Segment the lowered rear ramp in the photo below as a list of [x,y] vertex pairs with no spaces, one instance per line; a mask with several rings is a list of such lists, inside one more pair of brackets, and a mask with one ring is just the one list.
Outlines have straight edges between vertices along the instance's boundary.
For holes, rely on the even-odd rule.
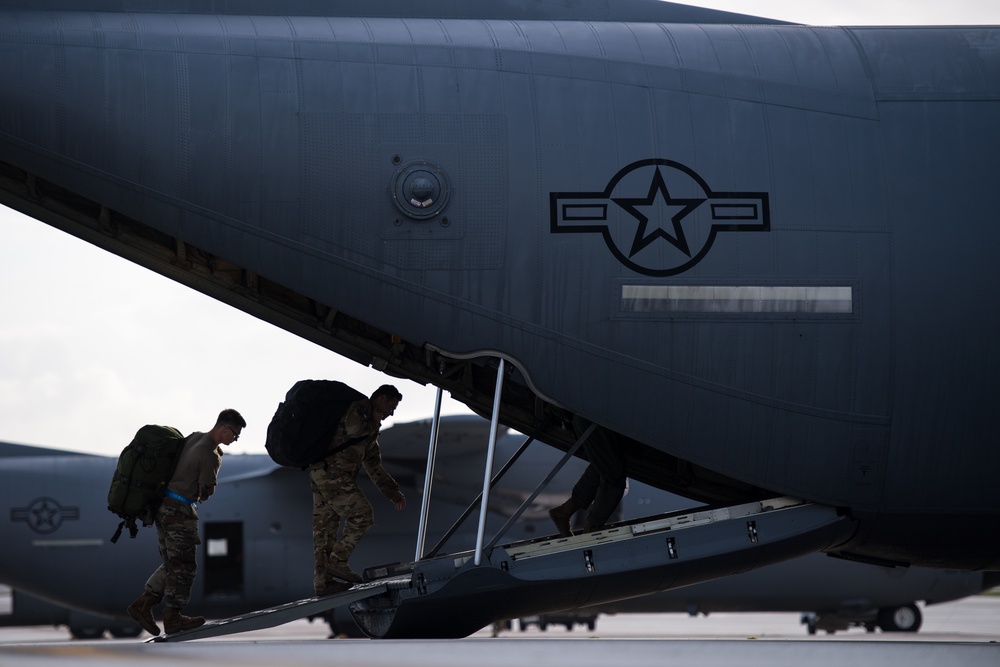
[[343,592],[316,598],[308,598],[261,610],[217,621],[210,621],[199,627],[190,630],[152,638],[149,642],[176,642],[210,638],[275,627],[292,621],[322,613],[336,607],[346,605],[368,596],[383,594],[394,586],[409,586],[409,579],[404,578],[372,582],[356,585]]
[[410,586],[396,587],[351,603],[349,608],[361,629],[375,638],[463,638],[498,620],[564,610],[647,594],[735,574],[827,548],[844,541],[853,532],[854,522],[831,507],[807,503],[793,498],[779,498],[728,507],[681,512],[658,516],[588,534],[495,547],[477,567],[470,553],[454,554],[412,564],[378,569],[365,574],[397,578],[409,574]]
[[853,532],[854,522],[833,508],[786,497],[728,507],[691,510],[656,516],[586,534],[565,538],[549,538],[494,547],[477,566],[470,551],[406,564],[367,569],[368,581],[336,595],[307,599],[203,625],[197,629],[157,638],[152,641],[182,641],[207,638],[273,627],[347,604],[359,627],[372,638],[463,638],[498,620],[583,607],[607,601],[634,597],[735,574],[827,548],[844,541]]

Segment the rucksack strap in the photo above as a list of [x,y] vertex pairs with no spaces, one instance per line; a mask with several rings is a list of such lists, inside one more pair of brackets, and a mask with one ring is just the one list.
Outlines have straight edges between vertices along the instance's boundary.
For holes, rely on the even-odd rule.
[[138,526],[136,526],[134,518],[128,518],[119,523],[113,536],[110,540],[111,543],[116,543],[120,537],[123,531],[123,527],[127,525],[129,529],[130,537],[134,539],[137,535],[138,531]]
[[[353,445],[366,439],[369,436],[359,436],[354,438],[353,438],[327,452],[321,460],[324,460],[336,454]],[[313,464],[309,464],[301,467],[302,470],[307,470]]]

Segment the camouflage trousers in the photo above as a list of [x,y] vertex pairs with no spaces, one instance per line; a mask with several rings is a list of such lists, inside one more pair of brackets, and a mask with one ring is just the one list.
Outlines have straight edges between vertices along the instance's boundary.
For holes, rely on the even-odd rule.
[[191,509],[176,501],[166,497],[157,513],[155,523],[157,528],[159,551],[163,562],[148,579],[145,586],[146,591],[158,596],[163,596],[167,607],[184,608],[189,602],[191,588],[197,571],[197,563],[196,559],[197,547],[201,542],[198,533],[198,518]]
[[[312,525],[314,544],[314,584],[317,594],[339,586],[332,578],[331,568],[346,565],[357,544],[374,523],[374,510],[356,482],[357,471],[344,471],[328,466],[323,462],[313,466],[310,470],[313,505]],[[338,540],[341,518],[344,522],[343,533]]]
[[[596,528],[605,525],[623,497],[627,485],[626,458],[624,451],[608,438],[606,430],[598,427],[582,445],[590,463],[572,490],[571,498],[578,508],[589,508],[586,520],[587,525]],[[578,434],[583,432],[589,423],[577,416],[574,420],[574,426]]]

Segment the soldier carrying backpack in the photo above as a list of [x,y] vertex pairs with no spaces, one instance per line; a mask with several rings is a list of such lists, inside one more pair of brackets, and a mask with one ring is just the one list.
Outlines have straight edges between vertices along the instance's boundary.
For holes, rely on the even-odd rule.
[[127,609],[129,615],[151,634],[159,635],[160,631],[153,618],[153,608],[165,598],[163,618],[165,633],[170,634],[198,627],[206,621],[203,617],[189,617],[180,613],[189,602],[191,588],[196,572],[196,552],[199,539],[197,503],[207,500],[215,490],[223,452],[220,445],[229,445],[237,440],[246,422],[236,410],[228,409],[220,413],[213,428],[208,433],[194,432],[186,438],[177,459],[176,467],[166,487],[163,499],[155,515],[160,555],[164,561],[147,580],[142,594]]
[[[369,397],[340,382],[327,380],[303,380],[295,383],[279,406],[267,430],[266,448],[272,459],[279,464],[308,470],[313,494],[314,585],[316,596],[326,596],[362,582],[362,577],[350,568],[349,559],[361,538],[374,523],[374,510],[356,481],[362,466],[375,485],[397,510],[405,509],[406,500],[397,483],[383,467],[378,439],[382,421],[392,415],[402,399],[400,392],[392,385],[382,385]],[[338,530],[342,519],[344,524],[342,536]]]

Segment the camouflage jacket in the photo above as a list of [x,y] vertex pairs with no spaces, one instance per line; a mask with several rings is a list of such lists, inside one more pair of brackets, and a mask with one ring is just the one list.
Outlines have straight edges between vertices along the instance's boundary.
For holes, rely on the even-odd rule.
[[332,450],[351,440],[362,439],[330,456],[325,460],[328,470],[334,470],[356,476],[362,466],[381,493],[394,502],[402,498],[398,483],[382,466],[381,453],[378,441],[380,425],[370,419],[370,401],[367,399],[354,402],[338,425],[331,443]]

